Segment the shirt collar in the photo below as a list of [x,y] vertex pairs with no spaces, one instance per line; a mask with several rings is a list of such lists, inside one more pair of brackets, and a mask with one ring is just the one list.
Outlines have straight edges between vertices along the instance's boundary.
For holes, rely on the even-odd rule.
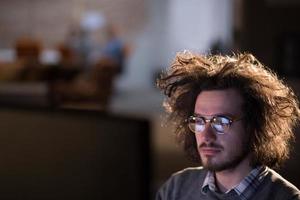
[[[263,179],[267,174],[267,167],[259,166],[255,168],[251,170],[251,171],[238,185],[231,189],[226,192],[227,193],[228,193],[233,190],[237,193],[241,200],[248,200],[251,196],[256,190]],[[202,193],[206,194],[208,190],[215,192],[218,190],[215,184],[215,176],[214,172],[208,171],[203,183],[202,188]]]

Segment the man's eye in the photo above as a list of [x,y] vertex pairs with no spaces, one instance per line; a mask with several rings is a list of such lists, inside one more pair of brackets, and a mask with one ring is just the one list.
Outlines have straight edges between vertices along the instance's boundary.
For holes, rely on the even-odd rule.
[[200,125],[206,124],[205,123],[205,121],[201,118],[197,119],[196,118],[195,122]]
[[218,117],[214,118],[214,123],[218,124],[222,124],[226,125],[230,123],[230,120],[228,118],[222,117]]

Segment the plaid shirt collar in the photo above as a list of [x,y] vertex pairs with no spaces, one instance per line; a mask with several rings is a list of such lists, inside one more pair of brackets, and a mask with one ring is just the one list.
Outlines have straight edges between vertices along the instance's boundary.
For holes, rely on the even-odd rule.
[[[255,192],[259,185],[267,174],[268,170],[267,171],[267,167],[260,166],[255,168],[238,184],[238,185],[231,189],[226,192],[227,193],[231,192],[232,190],[235,191],[240,198],[242,200],[248,200]],[[208,190],[208,189],[214,192],[217,192],[218,190],[215,184],[215,179],[214,172],[208,171],[208,172],[202,186],[202,193],[206,194]]]

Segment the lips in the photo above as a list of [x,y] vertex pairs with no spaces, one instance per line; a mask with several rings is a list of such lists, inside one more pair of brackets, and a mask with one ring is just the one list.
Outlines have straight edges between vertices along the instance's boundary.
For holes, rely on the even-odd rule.
[[201,147],[200,149],[200,153],[205,156],[214,156],[222,151],[221,150],[220,148],[208,147]]

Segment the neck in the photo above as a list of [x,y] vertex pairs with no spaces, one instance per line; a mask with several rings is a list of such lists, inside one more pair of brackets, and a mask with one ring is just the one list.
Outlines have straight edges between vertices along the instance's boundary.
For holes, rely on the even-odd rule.
[[216,184],[219,189],[221,192],[225,192],[239,184],[249,173],[252,169],[252,168],[249,164],[249,160],[250,159],[246,158],[238,165],[233,168],[232,168],[217,172],[215,172],[216,180]]

